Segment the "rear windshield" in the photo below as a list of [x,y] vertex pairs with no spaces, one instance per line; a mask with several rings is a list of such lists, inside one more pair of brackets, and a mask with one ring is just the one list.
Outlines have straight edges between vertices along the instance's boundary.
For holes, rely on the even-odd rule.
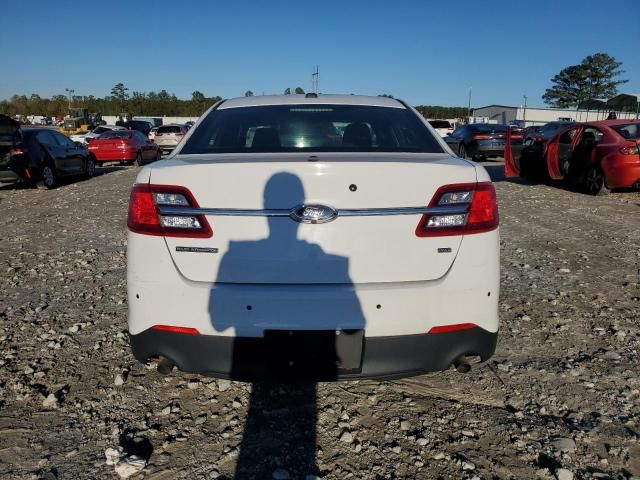
[[324,104],[304,105],[281,105],[220,109],[211,111],[195,130],[180,152],[186,154],[262,152],[413,152],[443,153],[439,143],[413,112],[403,108]]
[[611,127],[624,138],[627,139],[636,140],[640,139],[640,123],[631,123],[627,124],[616,125]]
[[111,129],[110,128],[102,127],[96,127],[93,131],[93,133],[98,134],[105,133],[103,132],[111,131]]
[[473,124],[472,126],[476,131],[483,132],[506,132],[508,127],[502,124]]
[[433,121],[429,121],[430,125],[434,128],[452,128],[450,122],[441,120],[431,120]]
[[130,131],[110,131],[99,136],[98,138],[103,140],[106,139],[126,138],[130,138],[132,132]]
[[181,133],[181,128],[178,126],[163,126],[158,128],[157,133]]

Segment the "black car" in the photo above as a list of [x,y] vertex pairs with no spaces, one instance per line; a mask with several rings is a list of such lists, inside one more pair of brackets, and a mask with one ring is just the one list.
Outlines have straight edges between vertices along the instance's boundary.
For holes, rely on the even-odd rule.
[[525,144],[544,143],[552,138],[562,129],[574,123],[573,121],[553,121],[545,124],[537,131],[528,130],[525,134],[524,141]]
[[155,126],[151,122],[143,120],[130,120],[126,121],[120,120],[115,122],[116,126],[121,126],[126,128],[130,130],[136,130],[141,132],[148,137],[150,131]]
[[[504,153],[505,141],[508,126],[503,124],[470,124],[459,127],[444,139],[454,152],[463,158],[471,158],[475,160],[490,157],[502,157]],[[522,142],[521,129],[511,128],[517,135],[511,142]]]
[[64,135],[53,129],[41,128],[20,128],[19,124],[8,117],[0,115],[0,183],[26,182],[35,185],[40,181],[46,188],[55,188],[62,177],[83,175],[88,178],[95,174],[95,158],[82,146],[72,141]]

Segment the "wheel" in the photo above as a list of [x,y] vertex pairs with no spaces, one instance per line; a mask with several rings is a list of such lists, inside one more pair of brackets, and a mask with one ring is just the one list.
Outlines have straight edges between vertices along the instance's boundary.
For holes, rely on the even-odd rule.
[[42,171],[42,181],[45,187],[49,189],[57,188],[58,184],[58,177],[54,166],[50,163],[48,163],[43,166]]
[[96,163],[95,159],[93,156],[89,156],[86,162],[85,172],[85,176],[86,178],[90,178],[94,176],[95,175]]
[[140,166],[144,165],[143,164],[143,158],[141,152],[138,152],[136,158],[136,163]]
[[461,143],[458,148],[458,156],[462,158],[467,158],[467,154],[465,145],[462,143]]
[[604,173],[599,166],[591,166],[586,170],[584,177],[584,188],[586,192],[591,195],[604,195],[610,192],[606,185],[606,181]]
[[155,161],[157,161],[161,160],[162,156],[162,154],[160,150],[158,149],[155,157]]

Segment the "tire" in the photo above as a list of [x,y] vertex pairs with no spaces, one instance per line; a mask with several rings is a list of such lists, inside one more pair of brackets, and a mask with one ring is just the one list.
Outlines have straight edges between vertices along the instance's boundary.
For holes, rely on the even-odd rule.
[[158,149],[155,157],[155,161],[157,161],[161,160],[162,156],[162,152]]
[[458,148],[458,156],[465,159],[468,158],[465,145],[463,144],[465,143],[461,143]]
[[140,150],[137,154],[136,159],[136,163],[140,166],[144,165],[143,164],[143,158],[141,153]]
[[58,177],[57,173],[53,164],[48,162],[43,166],[42,171],[42,182],[44,186],[48,189],[52,189],[57,187],[59,183],[58,181]]
[[91,178],[95,175],[96,163],[95,159],[93,156],[89,156],[86,163],[85,170],[85,177],[87,178]]
[[610,191],[606,185],[606,181],[605,174],[599,166],[589,166],[584,175],[583,186],[586,193],[596,196],[601,195],[607,195]]

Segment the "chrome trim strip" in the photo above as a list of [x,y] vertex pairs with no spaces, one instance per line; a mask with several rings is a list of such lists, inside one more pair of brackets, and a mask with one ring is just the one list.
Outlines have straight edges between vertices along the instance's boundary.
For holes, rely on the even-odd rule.
[[[385,208],[363,209],[341,209],[337,210],[339,216],[380,216],[403,215],[417,215],[428,214],[432,215],[455,214],[467,213],[469,204],[463,204],[457,205],[434,207],[429,208],[423,207]],[[195,215],[218,216],[247,216],[270,217],[289,217],[291,209],[264,209],[260,210],[242,209],[193,208],[187,208],[164,206],[159,207],[160,214],[167,215]]]

